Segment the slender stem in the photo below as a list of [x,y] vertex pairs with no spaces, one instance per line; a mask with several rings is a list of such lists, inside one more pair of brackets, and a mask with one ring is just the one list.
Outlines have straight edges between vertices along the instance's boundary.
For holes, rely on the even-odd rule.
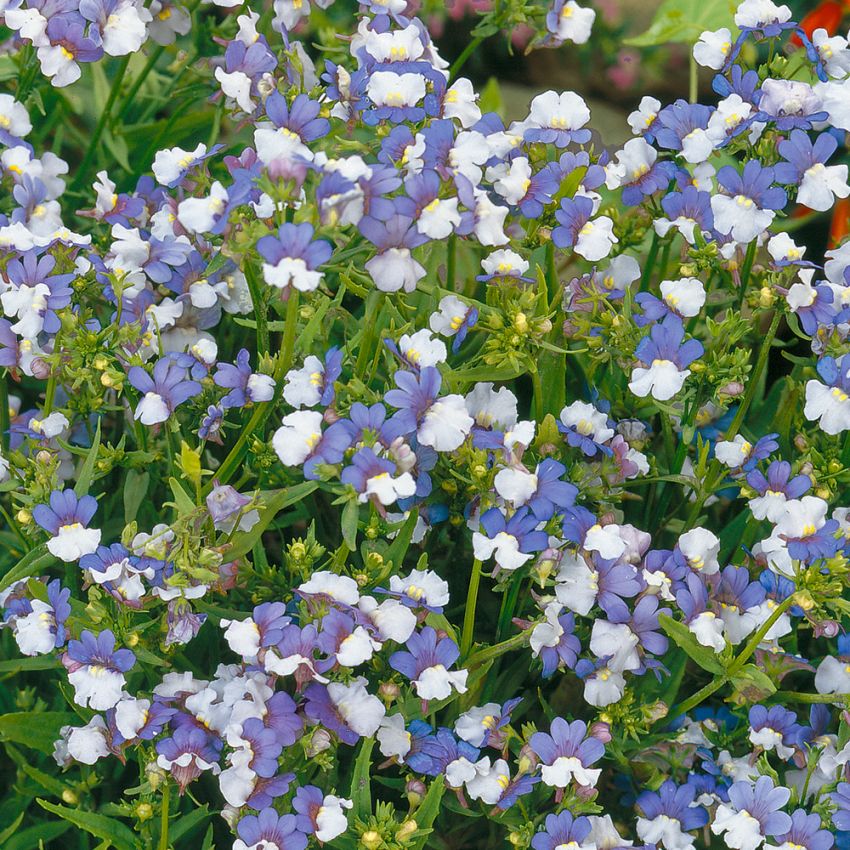
[[754,634],[727,670],[728,676],[732,677],[742,669],[761,642],[776,622],[794,603],[794,593],[782,601],[771,613],[767,619]]
[[4,454],[8,452],[10,440],[10,412],[8,396],[8,373],[4,370],[0,383],[0,441]]
[[530,373],[532,381],[535,406],[535,415],[538,422],[542,422],[544,414],[544,402],[542,382],[539,370],[535,363]]
[[791,701],[808,704],[830,703],[843,704],[847,695],[833,693],[829,694],[787,691],[779,691],[773,696],[784,704]]
[[446,249],[447,253],[446,260],[446,288],[452,291],[455,289],[456,265],[456,235],[453,233],[448,237]]
[[249,261],[244,268],[246,278],[252,301],[257,327],[257,346],[259,355],[266,354],[269,350],[269,336],[267,322],[267,305],[264,297],[264,293],[257,278],[256,269]]
[[118,95],[132,54],[127,54],[121,61],[106,102],[90,140],[84,157],[78,168],[76,177],[71,186],[72,190],[80,187],[87,177],[88,168],[98,149],[101,136],[108,122],[112,108]]
[[[771,347],[781,320],[781,315],[780,311],[775,311],[771,323],[766,333],[754,368],[751,374],[744,397],[729,428],[724,436],[725,441],[732,440],[738,433],[742,425],[748,409],[757,391],[761,376],[768,362]],[[706,484],[701,495],[697,497],[687,521],[685,530],[692,528],[706,500],[710,496],[722,473],[722,465],[715,459],[712,463],[706,478]]]
[[698,86],[699,82],[698,71],[698,66],[695,60],[692,52],[690,52],[689,57],[689,102],[695,104],[698,99]]
[[484,38],[479,36],[470,41],[455,61],[451,66],[449,72],[449,80],[453,82],[458,73],[472,54],[478,47],[483,42]]
[[168,850],[169,813],[170,793],[170,784],[166,778],[163,790],[161,813],[161,822],[159,842],[159,850]]
[[[291,287],[285,319],[285,328],[282,349],[278,356],[273,377],[275,381],[274,395],[271,400],[257,405],[251,418],[231,450],[216,472],[216,479],[222,484],[226,484],[238,470],[248,448],[248,442],[256,431],[263,425],[273,410],[282,393],[284,376],[291,366],[294,349],[297,326],[298,291]],[[213,485],[209,481],[203,492],[204,497],[208,494]]]
[[736,675],[742,669],[758,646],[782,614],[786,612],[794,603],[793,593],[777,606],[770,615],[728,667],[726,673],[716,678],[678,706],[666,719],[672,719],[688,712],[700,704]]
[[136,95],[147,77],[150,73],[165,50],[165,46],[159,45],[151,54],[142,70],[132,84],[122,105],[117,114],[117,119],[120,121],[124,118],[132,106]]
[[521,648],[529,641],[531,630],[525,630],[504,641],[482,649],[470,656],[466,664],[467,669],[472,669],[487,661],[497,658],[512,650]]
[[462,659],[466,657],[472,645],[478,594],[480,583],[482,567],[481,561],[476,558],[473,562],[465,609],[460,650]]
[[523,581],[523,575],[514,575],[511,580],[509,587],[503,598],[498,619],[496,641],[498,643],[504,640],[507,633],[514,614]]
[[643,270],[641,278],[640,287],[641,292],[647,291],[659,250],[659,238],[657,232],[653,231],[652,241],[650,247]]
[[748,247],[742,268],[740,278],[740,287],[738,308],[741,309],[745,295],[755,257],[757,244],[754,240]]

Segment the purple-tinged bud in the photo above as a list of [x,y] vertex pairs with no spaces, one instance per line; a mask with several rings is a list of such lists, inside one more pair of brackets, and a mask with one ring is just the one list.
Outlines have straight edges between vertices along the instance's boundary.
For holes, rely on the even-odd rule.
[[315,729],[307,746],[305,752],[308,758],[313,758],[322,752],[328,750],[331,746],[331,734],[324,729]]
[[603,721],[597,721],[590,726],[589,733],[590,736],[595,738],[604,744],[609,743],[612,739],[611,729],[609,724]]

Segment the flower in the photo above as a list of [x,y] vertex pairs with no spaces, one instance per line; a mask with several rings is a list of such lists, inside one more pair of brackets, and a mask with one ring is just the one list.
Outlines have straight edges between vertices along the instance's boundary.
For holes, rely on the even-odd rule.
[[541,760],[541,773],[543,782],[550,787],[567,788],[574,779],[580,786],[595,787],[602,770],[589,767],[604,755],[604,745],[595,737],[587,737],[587,726],[582,720],[576,720],[571,723],[557,716],[552,722],[549,733],[535,732],[530,738],[530,747]]
[[96,636],[86,629],[82,632],[79,640],[70,640],[61,661],[68,671],[68,678],[74,688],[74,697],[77,704],[97,710],[112,708],[119,700],[126,682],[124,674],[134,666],[136,658],[133,652],[127,649],[115,649],[115,636],[111,630],[105,629]]
[[753,850],[762,845],[767,837],[781,835],[789,832],[792,826],[791,817],[780,810],[789,800],[791,793],[787,788],[774,786],[772,779],[767,776],[760,776],[753,786],[748,782],[734,782],[728,790],[729,803],[720,803],[710,830],[716,835],[722,835],[727,845],[735,850]]
[[459,657],[460,651],[454,641],[447,637],[438,640],[436,631],[428,625],[421,632],[411,634],[406,643],[409,651],[397,651],[389,657],[390,666],[407,677],[413,684],[417,694],[422,700],[445,699],[454,691],[458,693],[466,693],[467,670],[450,671],[449,669]]
[[312,291],[317,288],[324,274],[316,270],[329,261],[333,252],[333,246],[326,240],[313,240],[314,228],[308,223],[295,224],[285,223],[280,226],[276,236],[272,235],[262,237],[257,243],[257,251],[264,260],[262,267],[263,277],[268,284],[282,290],[291,285],[296,289],[303,292]]
[[33,517],[37,524],[51,535],[46,547],[53,555],[68,563],[75,561],[95,551],[100,543],[101,531],[87,527],[97,509],[97,503],[93,496],[86,495],[79,499],[72,489],[51,492],[49,505],[38,505],[32,510]]
[[676,395],[681,389],[691,370],[687,367],[704,353],[703,345],[695,338],[684,342],[685,329],[680,318],[670,314],[659,324],[653,326],[649,335],[641,340],[636,349],[635,356],[642,365],[633,368],[629,388],[636,396],[643,397],[650,395],[657,400],[666,401]]
[[186,370],[169,357],[162,357],[155,363],[152,377],[142,367],[134,366],[128,372],[129,383],[143,395],[134,412],[134,418],[146,425],[152,425],[164,422],[172,415],[180,404],[201,393],[202,387],[198,382],[186,378]]

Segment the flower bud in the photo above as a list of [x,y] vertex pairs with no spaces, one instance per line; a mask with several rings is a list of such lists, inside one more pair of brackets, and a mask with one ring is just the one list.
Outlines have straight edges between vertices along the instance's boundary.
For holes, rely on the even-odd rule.
[[134,813],[137,819],[141,821],[149,820],[153,815],[153,807],[148,803],[139,803],[136,807]]
[[52,462],[53,457],[49,451],[42,450],[37,453],[36,458],[37,462],[45,466],[46,466]]
[[611,729],[609,723],[598,721],[591,725],[589,732],[590,736],[595,738],[604,744],[609,743],[612,739]]
[[145,766],[145,774],[152,790],[156,791],[166,777],[166,772],[155,762],[151,762]]
[[31,521],[31,516],[30,512],[25,509],[20,509],[16,515],[16,519],[19,524],[23,526],[28,525]]
[[417,831],[418,826],[415,820],[409,819],[402,823],[395,837],[400,841],[404,841],[413,835]]
[[320,753],[330,748],[331,744],[331,740],[330,733],[323,729],[317,728],[313,733],[305,750],[307,757],[312,758],[316,756]]
[[400,688],[395,682],[382,682],[378,689],[378,694],[381,699],[388,703],[397,699],[400,694]]
[[406,782],[405,791],[411,809],[415,808],[421,803],[425,796],[427,791],[426,785],[422,781],[415,779],[411,779]]
[[366,848],[366,850],[377,850],[383,842],[381,834],[374,830],[368,830],[361,835],[360,842],[362,846]]
[[77,805],[79,802],[79,798],[75,791],[69,788],[67,788],[62,791],[61,797],[64,802],[70,805]]

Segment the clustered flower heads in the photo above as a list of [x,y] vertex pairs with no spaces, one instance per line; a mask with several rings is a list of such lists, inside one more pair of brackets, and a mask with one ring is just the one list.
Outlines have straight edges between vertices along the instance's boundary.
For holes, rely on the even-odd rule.
[[[216,0],[215,38],[192,55],[212,129],[171,115],[144,160],[86,173],[103,156],[125,159],[115,117],[104,117],[77,176],[51,147],[57,124],[34,112],[53,89],[102,78],[104,57],[126,57],[104,108],[126,115],[165,48],[192,30],[196,46],[207,37],[196,4],[94,0],[57,4],[13,0],[0,13],[22,71],[15,95],[0,94],[0,176],[9,195],[0,220],[0,449],[2,640],[25,656],[11,672],[41,678],[4,702],[0,733],[22,773],[13,793],[59,796],[74,808],[41,800],[48,812],[118,848],[131,824],[148,846],[178,846],[214,810],[206,844],[244,850],[303,850],[309,845],[371,850],[449,846],[691,850],[698,846],[816,850],[850,846],[850,474],[850,253],[845,135],[850,129],[850,47],[844,37],[797,27],[787,6],[744,0],[726,28],[700,35],[693,60],[714,72],[712,105],[645,97],[629,119],[635,137],[609,153],[592,137],[590,109],[576,92],[538,94],[521,122],[484,111],[470,80],[452,74],[424,24],[397,1],[364,3],[343,40],[310,39],[310,17],[331,14],[328,1],[278,0],[268,10]],[[594,13],[558,0],[540,14],[538,46],[587,41]],[[795,220],[834,211],[834,238],[823,256],[796,241]],[[56,740],[35,769],[20,752]],[[127,70],[137,75],[128,105],[118,96]],[[149,61],[129,61],[148,42]]]

